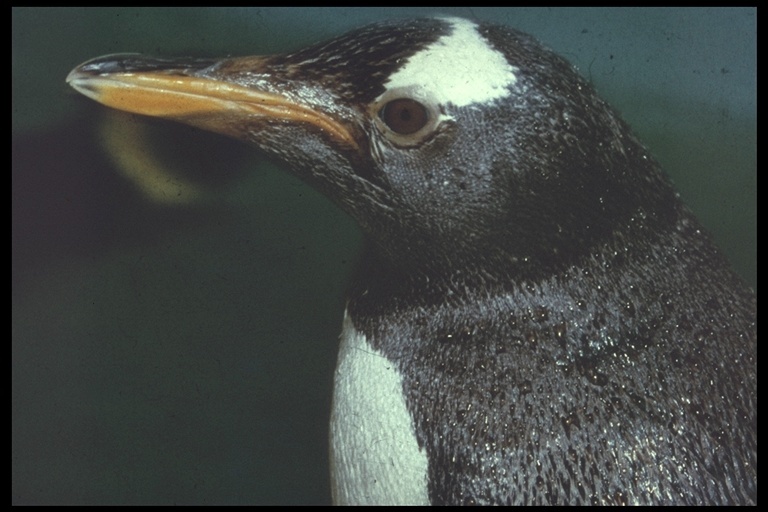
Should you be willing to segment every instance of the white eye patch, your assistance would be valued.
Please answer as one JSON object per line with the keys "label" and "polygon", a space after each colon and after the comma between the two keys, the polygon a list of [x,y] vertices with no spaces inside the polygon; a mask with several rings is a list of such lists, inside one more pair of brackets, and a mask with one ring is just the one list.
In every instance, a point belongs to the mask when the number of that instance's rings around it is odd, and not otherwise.
{"label": "white eye patch", "polygon": [[495,49],[478,33],[476,24],[468,20],[457,18],[446,18],[453,28],[451,33],[442,37],[431,45],[410,57],[404,65],[393,74],[385,84],[387,90],[400,88],[418,91],[443,105],[450,103],[459,107],[477,103],[487,103],[508,95],[510,86],[517,81],[515,73],[517,69],[508,63],[502,53]]}

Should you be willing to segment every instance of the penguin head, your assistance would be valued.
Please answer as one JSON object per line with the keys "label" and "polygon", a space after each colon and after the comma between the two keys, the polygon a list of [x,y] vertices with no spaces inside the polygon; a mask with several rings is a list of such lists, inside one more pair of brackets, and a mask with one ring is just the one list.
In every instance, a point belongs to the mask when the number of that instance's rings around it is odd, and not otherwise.
{"label": "penguin head", "polygon": [[[87,62],[72,71],[67,81],[80,92],[107,105],[137,113],[170,118],[253,142],[337,203],[354,218],[391,261],[423,267],[464,267],[481,261],[485,266],[539,266],[568,260],[611,236],[619,225],[665,216],[676,202],[656,166],[625,125],[566,61],[545,49],[531,37],[507,27],[482,24],[459,18],[433,18],[375,24],[290,54],[213,60],[161,60],[132,55],[111,55]],[[650,212],[640,211],[640,204],[659,206]]]}

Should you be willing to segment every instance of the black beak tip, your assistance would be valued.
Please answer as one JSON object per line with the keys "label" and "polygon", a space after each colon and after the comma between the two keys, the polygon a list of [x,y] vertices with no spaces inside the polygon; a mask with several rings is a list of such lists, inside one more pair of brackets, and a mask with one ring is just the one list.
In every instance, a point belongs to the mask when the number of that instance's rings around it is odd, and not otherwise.
{"label": "black beak tip", "polygon": [[139,54],[111,54],[98,57],[87,61],[74,68],[69,74],[66,79],[67,83],[71,83],[72,81],[85,76],[96,76],[114,73],[125,72],[131,72],[131,67],[129,64],[139,59],[144,60]]}
{"label": "black beak tip", "polygon": [[190,58],[174,59],[163,59],[151,57],[136,53],[122,53],[106,55],[89,60],[81,64],[72,70],[67,77],[66,81],[70,84],[73,80],[89,76],[99,76],[120,73],[158,72],[172,74],[190,75],[213,65],[219,60],[215,59],[194,59]]}

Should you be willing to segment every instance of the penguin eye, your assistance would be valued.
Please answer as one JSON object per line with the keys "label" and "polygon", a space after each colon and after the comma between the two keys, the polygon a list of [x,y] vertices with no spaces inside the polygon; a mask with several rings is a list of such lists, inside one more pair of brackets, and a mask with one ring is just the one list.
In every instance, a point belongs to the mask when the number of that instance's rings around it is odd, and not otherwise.
{"label": "penguin eye", "polygon": [[388,102],[383,106],[379,112],[379,116],[389,129],[398,134],[403,135],[409,135],[419,131],[429,122],[429,113],[426,107],[417,101],[407,98],[399,98]]}
{"label": "penguin eye", "polygon": [[397,87],[384,93],[368,106],[368,113],[378,133],[382,136],[393,146],[400,149],[416,148],[436,134],[441,123],[452,118],[444,113],[440,105],[430,97],[429,91],[411,87]]}

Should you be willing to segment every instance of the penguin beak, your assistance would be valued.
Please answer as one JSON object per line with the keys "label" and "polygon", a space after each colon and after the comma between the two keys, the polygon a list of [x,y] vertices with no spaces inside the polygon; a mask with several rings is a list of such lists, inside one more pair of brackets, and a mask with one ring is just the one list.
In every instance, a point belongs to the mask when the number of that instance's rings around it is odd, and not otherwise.
{"label": "penguin beak", "polygon": [[250,57],[220,60],[170,60],[156,59],[133,54],[119,54],[100,57],[86,62],[75,68],[65,80],[77,91],[107,106],[132,113],[174,120],[237,138],[247,139],[261,129],[277,123],[299,124],[321,132],[336,146],[357,150],[359,146],[349,125],[323,111],[321,105],[313,104],[281,89],[281,85],[290,84],[270,71],[271,57]]}

